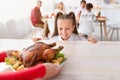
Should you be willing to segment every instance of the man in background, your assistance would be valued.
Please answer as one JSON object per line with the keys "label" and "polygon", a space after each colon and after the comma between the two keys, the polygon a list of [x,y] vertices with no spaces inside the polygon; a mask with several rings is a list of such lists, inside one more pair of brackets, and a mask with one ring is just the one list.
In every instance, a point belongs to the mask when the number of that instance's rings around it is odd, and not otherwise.
{"label": "man in background", "polygon": [[48,18],[48,16],[45,16],[43,17],[41,13],[40,9],[42,5],[42,1],[38,0],[37,0],[36,5],[32,10],[31,13],[31,18],[30,16],[31,20],[31,21],[34,27],[38,27],[43,29],[43,35],[42,33],[43,37],[42,35],[43,39],[46,38],[48,38],[48,35],[50,31],[49,30],[48,26],[47,21],[43,22],[42,19],[42,18]]}

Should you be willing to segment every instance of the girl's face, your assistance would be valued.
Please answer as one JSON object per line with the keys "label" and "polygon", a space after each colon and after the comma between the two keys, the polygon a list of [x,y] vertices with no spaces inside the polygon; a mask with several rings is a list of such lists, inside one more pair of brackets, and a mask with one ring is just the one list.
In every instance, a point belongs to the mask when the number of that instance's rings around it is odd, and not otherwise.
{"label": "girl's face", "polygon": [[68,40],[72,33],[73,33],[74,29],[74,27],[76,26],[72,25],[72,21],[69,19],[58,19],[57,23],[58,29],[58,33],[60,37],[64,40]]}

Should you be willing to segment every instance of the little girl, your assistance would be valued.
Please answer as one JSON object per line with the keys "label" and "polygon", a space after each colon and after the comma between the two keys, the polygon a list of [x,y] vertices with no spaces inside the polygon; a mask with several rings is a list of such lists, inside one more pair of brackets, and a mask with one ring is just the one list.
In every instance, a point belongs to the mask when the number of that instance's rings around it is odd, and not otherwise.
{"label": "little girl", "polygon": [[[55,22],[55,27],[54,32],[52,37],[54,38],[50,39],[55,41],[60,40],[58,41],[67,40],[73,41],[80,40],[88,40],[83,37],[79,36],[78,31],[77,33],[76,22],[75,14],[72,12],[71,12],[68,14],[63,14],[60,12],[56,15]],[[90,41],[93,43],[96,43],[97,42],[96,39],[92,38]]]}
{"label": "little girl", "polygon": [[79,21],[80,25],[79,24],[78,32],[82,35],[87,35],[91,38],[92,37],[91,34],[92,32],[93,34],[94,30],[93,26],[95,19],[96,21],[96,16],[95,15],[92,11],[93,5],[91,3],[87,3],[86,6],[86,11],[82,13]]}

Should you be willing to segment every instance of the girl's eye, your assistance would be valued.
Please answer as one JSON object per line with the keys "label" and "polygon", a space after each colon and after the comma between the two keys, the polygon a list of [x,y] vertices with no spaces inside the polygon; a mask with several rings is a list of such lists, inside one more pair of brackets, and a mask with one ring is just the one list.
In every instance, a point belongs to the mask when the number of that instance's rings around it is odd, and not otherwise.
{"label": "girl's eye", "polygon": [[69,28],[66,28],[66,30],[69,30]]}
{"label": "girl's eye", "polygon": [[59,30],[62,30],[62,28],[59,28]]}

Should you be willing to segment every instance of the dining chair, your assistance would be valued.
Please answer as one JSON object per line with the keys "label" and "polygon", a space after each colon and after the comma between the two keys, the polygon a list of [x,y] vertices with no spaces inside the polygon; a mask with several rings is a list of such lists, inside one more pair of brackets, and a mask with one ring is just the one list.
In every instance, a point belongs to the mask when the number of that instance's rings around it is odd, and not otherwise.
{"label": "dining chair", "polygon": [[33,25],[32,37],[33,38],[42,38],[43,36],[42,37],[43,29],[39,27],[34,27]]}
{"label": "dining chair", "polygon": [[117,40],[119,40],[119,36],[120,24],[118,23],[114,24],[110,24],[107,26],[109,29],[107,33],[107,36],[111,31],[110,37],[110,41],[112,41],[113,35],[115,30],[117,35]]}

